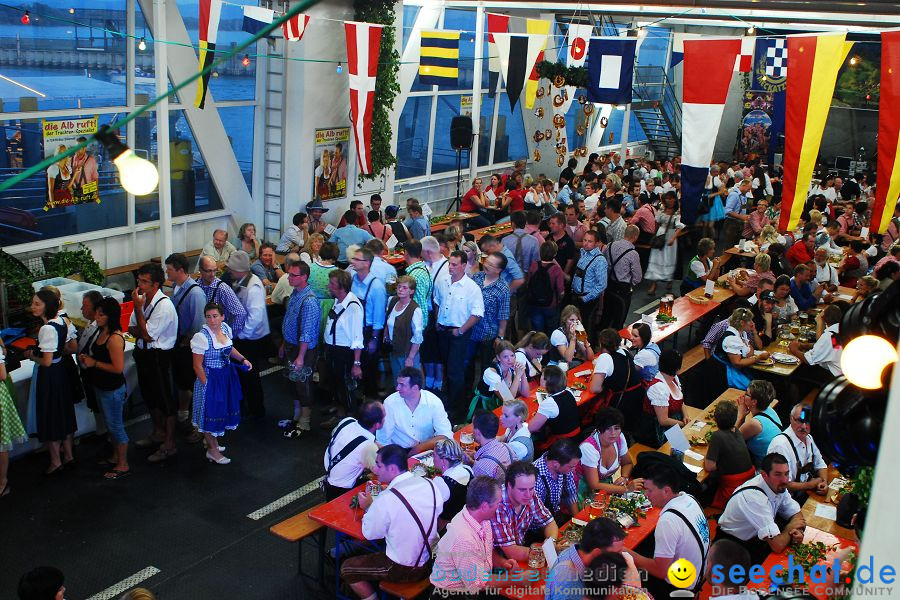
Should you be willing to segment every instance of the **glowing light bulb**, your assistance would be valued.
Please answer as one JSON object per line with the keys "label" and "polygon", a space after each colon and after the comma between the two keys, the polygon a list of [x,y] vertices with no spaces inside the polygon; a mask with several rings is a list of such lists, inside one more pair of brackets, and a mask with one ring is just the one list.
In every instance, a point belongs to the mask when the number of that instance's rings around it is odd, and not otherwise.
{"label": "glowing light bulb", "polygon": [[755,26],[754,25],[750,25],[747,29],[747,35],[754,35],[756,30]]}
{"label": "glowing light bulb", "polygon": [[130,149],[126,148],[124,152],[112,160],[119,170],[120,181],[124,189],[133,195],[140,196],[149,194],[157,187],[159,179],[158,171],[155,165],[149,161],[138,156]]}
{"label": "glowing light bulb", "polygon": [[850,58],[849,63],[851,66],[855,66],[859,60],[855,56]]}
{"label": "glowing light bulb", "polygon": [[21,19],[22,24],[27,25],[29,24],[31,20],[30,16],[29,11],[25,11]]}
{"label": "glowing light bulb", "polygon": [[865,335],[853,339],[844,347],[840,360],[841,368],[845,377],[854,385],[861,388],[874,390],[882,387],[882,373],[886,367],[898,361],[898,356],[895,348],[886,339],[873,335]]}
{"label": "glowing light bulb", "polygon": [[336,69],[336,73],[339,74],[341,74],[343,70],[342,62],[341,64],[340,61],[337,65]]}
{"label": "glowing light bulb", "polygon": [[73,7],[68,9],[70,14],[74,14],[75,12],[75,8]]}
{"label": "glowing light bulb", "polygon": [[145,51],[147,49],[147,45],[145,40],[146,39],[142,37],[138,44],[137,48],[141,51]]}
{"label": "glowing light bulb", "polygon": [[244,67],[249,67],[251,62],[248,54],[245,54],[241,62]]}

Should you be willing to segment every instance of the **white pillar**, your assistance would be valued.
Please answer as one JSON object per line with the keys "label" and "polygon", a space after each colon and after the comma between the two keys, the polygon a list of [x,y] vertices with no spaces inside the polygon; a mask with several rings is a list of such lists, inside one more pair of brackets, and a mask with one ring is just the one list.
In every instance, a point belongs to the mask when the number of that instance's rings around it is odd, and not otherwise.
{"label": "white pillar", "polygon": [[622,128],[621,141],[621,148],[620,153],[623,160],[627,157],[627,147],[629,139],[629,131],[631,116],[631,103],[628,103],[625,108],[624,120]]}
{"label": "white pillar", "polygon": [[[128,36],[126,40],[126,106],[129,113],[135,109],[135,85],[134,81],[136,64],[135,49],[135,0],[127,0],[126,7],[126,32]],[[126,191],[126,221],[131,232],[130,257],[126,259],[133,262],[137,261],[137,235],[135,226],[136,214],[135,216],[136,205],[134,195]],[[135,148],[135,123],[132,119],[126,126],[126,143],[130,148]]]}
{"label": "white pillar", "polygon": [[480,3],[476,8],[475,42],[473,70],[473,85],[472,89],[473,97],[472,108],[473,132],[474,144],[469,154],[470,160],[470,180],[477,176],[480,140],[481,82],[483,73],[484,37],[484,8]]}
{"label": "white pillar", "polygon": [[[156,107],[157,147],[157,165],[160,177],[158,190],[160,222],[160,254],[163,260],[172,252],[172,225],[169,134],[169,106],[168,97],[163,97]],[[167,43],[154,43],[155,71],[155,79],[157,94],[167,90],[168,84],[167,76],[168,70]],[[167,40],[166,23],[166,0],[153,0],[154,29],[154,40]]]}

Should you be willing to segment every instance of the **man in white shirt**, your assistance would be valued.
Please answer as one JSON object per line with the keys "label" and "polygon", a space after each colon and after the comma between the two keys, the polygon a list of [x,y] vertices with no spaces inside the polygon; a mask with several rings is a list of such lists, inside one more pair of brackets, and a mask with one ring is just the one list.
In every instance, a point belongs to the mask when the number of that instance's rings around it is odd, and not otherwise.
{"label": "man in white shirt", "polygon": [[404,367],[397,376],[396,392],[388,396],[384,401],[386,416],[384,424],[378,431],[376,438],[380,444],[395,444],[410,450],[410,456],[433,449],[438,440],[453,438],[452,428],[441,400],[433,393],[422,389],[422,372],[414,367]]}
{"label": "man in white shirt", "polygon": [[589,214],[593,216],[600,200],[599,194],[595,182],[585,182],[585,196],[584,200],[585,214]]}
{"label": "man in white shirt", "polygon": [[137,273],[137,286],[132,295],[134,310],[129,321],[129,331],[137,340],[133,354],[141,394],[150,411],[153,421],[153,432],[146,438],[138,441],[136,445],[141,448],[160,447],[147,459],[151,462],[162,462],[175,455],[177,451],[174,437],[177,409],[177,403],[173,390],[171,375],[172,350],[177,340],[178,319],[175,307],[171,301],[160,289],[166,278],[159,264],[149,263],[141,266]]}
{"label": "man in white shirt", "polygon": [[777,453],[787,458],[791,480],[786,486],[800,505],[806,500],[808,490],[824,496],[828,487],[827,465],[823,458],[810,433],[811,407],[797,403],[790,412],[790,426],[771,441],[768,447],[767,453]]}
{"label": "man in white shirt", "polygon": [[463,396],[467,388],[465,375],[467,350],[472,328],[484,315],[484,302],[481,290],[475,282],[466,275],[467,257],[464,252],[458,250],[451,253],[448,263],[450,278],[438,280],[434,292],[434,309],[437,315],[436,325],[440,358],[446,374],[446,405],[453,422],[462,422],[465,408]]}
{"label": "man in white shirt", "polygon": [[422,307],[428,314],[429,320],[424,333],[424,339],[420,349],[420,356],[425,374],[425,387],[440,391],[443,386],[443,371],[441,355],[438,349],[438,338],[435,326],[437,313],[432,306],[438,284],[448,281],[450,277],[448,260],[442,254],[439,241],[434,236],[427,236],[421,239],[421,255],[428,269],[431,282],[427,307]]}
{"label": "man in white shirt", "polygon": [[294,290],[289,280],[288,271],[291,267],[302,261],[299,254],[292,252],[286,255],[283,265],[284,273],[279,279],[274,289],[270,295],[271,300],[273,305],[284,306],[290,297]]}
{"label": "man in white shirt", "polygon": [[[730,539],[744,546],[750,552],[752,564],[761,564],[769,554],[783,552],[791,543],[802,543],[806,525],[800,506],[790,495],[787,486],[790,480],[790,472],[787,459],[779,453],[766,454],[762,462],[760,474],[744,483],[735,490],[719,520],[717,539]],[[776,522],[776,518],[787,522],[782,528]]]}
{"label": "man in white shirt", "polygon": [[[335,298],[335,304],[329,312],[325,327],[323,340],[324,368],[320,375],[320,381],[328,382],[331,387],[332,398],[340,418],[344,417],[352,408],[351,392],[356,388],[356,382],[362,377],[361,362],[361,354],[364,346],[363,336],[364,311],[360,300],[351,292],[352,278],[348,272],[340,270],[334,270],[329,273],[328,289]],[[337,424],[338,416],[322,424],[327,427],[332,427]]]}
{"label": "man in white shirt", "polygon": [[716,541],[710,546],[705,579],[711,583],[713,592],[709,597],[721,600],[759,600],[760,596],[752,591],[745,591],[751,565],[750,554],[739,544],[729,539],[721,539]]}
{"label": "man in white shirt", "polygon": [[828,262],[828,251],[826,247],[822,246],[815,250],[815,260],[816,268],[815,283],[818,285],[823,285],[827,293],[825,297],[827,301],[829,295],[836,293],[839,283],[837,268]]}
{"label": "man in white shirt", "polygon": [[[654,556],[649,558],[632,551],[635,566],[646,571],[650,576],[646,582],[646,586],[656,598],[669,597],[668,592],[675,589],[667,578],[669,567],[680,558],[686,559],[694,565],[698,574],[704,572],[710,541],[710,534],[706,518],[700,505],[692,496],[681,491],[681,480],[677,472],[667,467],[660,467],[651,472],[644,480],[644,492],[654,507],[662,509],[654,532],[655,544]],[[699,589],[699,576],[688,585],[688,589]]]}
{"label": "man in white shirt", "polygon": [[376,600],[376,590],[371,581],[388,581],[402,583],[422,580],[430,574],[430,560],[432,551],[438,540],[437,519],[449,497],[446,486],[437,485],[428,479],[414,475],[407,470],[407,450],[392,443],[378,450],[373,471],[381,484],[389,484],[375,499],[363,491],[358,496],[359,505],[366,511],[362,521],[362,533],[367,540],[385,539],[386,551],[347,558],[341,566],[341,576],[362,600]]}
{"label": "man in white shirt", "polygon": [[[266,290],[260,278],[250,271],[250,261],[247,253],[241,250],[233,253],[227,262],[226,266],[231,275],[234,290],[247,315],[244,327],[233,339],[235,348],[254,365],[262,365],[270,354],[271,346],[269,336],[270,331],[266,306]],[[265,416],[262,387],[258,368],[251,368],[250,371],[238,370],[242,391],[242,415],[252,418],[260,418]]]}
{"label": "man in white shirt", "polygon": [[[796,376],[806,379],[810,379],[820,382],[828,379],[828,375],[822,371],[826,368],[832,377],[842,375],[840,363],[842,351],[842,346],[838,337],[842,313],[840,308],[834,304],[830,304],[817,314],[816,318],[817,334],[817,341],[813,344],[797,341],[791,341],[788,352],[800,359],[802,366]],[[811,369],[808,367],[820,367]]]}
{"label": "man in white shirt", "polygon": [[348,417],[341,420],[332,432],[324,457],[324,467],[326,471],[325,490],[327,502],[356,487],[365,469],[372,469],[375,464],[375,456],[377,451],[376,432],[383,427],[386,416],[385,407],[379,401],[369,401],[361,405],[356,418]]}
{"label": "man in white shirt", "polygon": [[235,246],[228,241],[228,232],[222,229],[218,229],[213,232],[213,240],[205,245],[201,251],[201,257],[210,256],[215,262],[219,270],[225,268],[227,260],[236,250]]}

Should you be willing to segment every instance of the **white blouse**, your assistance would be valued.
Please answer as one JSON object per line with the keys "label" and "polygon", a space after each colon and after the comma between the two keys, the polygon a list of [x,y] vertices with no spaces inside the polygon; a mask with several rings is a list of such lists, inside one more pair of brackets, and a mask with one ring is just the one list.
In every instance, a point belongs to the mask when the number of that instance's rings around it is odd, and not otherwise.
{"label": "white blouse", "polygon": [[[190,345],[193,354],[204,354],[209,348],[209,342],[207,337],[201,330],[192,337]],[[231,336],[231,330],[227,323],[223,322],[221,326],[223,332],[227,336],[229,340],[226,344],[222,344],[208,326],[204,324],[203,329],[209,332],[213,343],[213,348],[217,349],[221,349],[232,345]]]}
{"label": "white blouse", "polygon": [[[423,341],[423,334],[424,324],[423,313],[420,307],[417,306],[413,313],[411,325],[412,333],[410,343],[415,344],[421,344]],[[408,305],[398,310],[399,303],[394,309],[389,312],[386,321],[386,325],[389,337],[393,340],[393,335],[395,322],[398,316],[402,314],[408,307]]]}

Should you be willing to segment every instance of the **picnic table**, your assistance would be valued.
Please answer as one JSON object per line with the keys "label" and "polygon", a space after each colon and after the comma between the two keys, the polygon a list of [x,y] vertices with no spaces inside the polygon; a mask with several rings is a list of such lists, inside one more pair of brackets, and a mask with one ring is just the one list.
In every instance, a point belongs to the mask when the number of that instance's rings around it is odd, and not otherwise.
{"label": "picnic table", "polygon": [[477,242],[486,235],[490,234],[499,239],[513,232],[513,226],[511,222],[499,225],[495,225],[479,229],[473,230],[469,232],[475,238],[473,239]]}
{"label": "picnic table", "polygon": [[[674,322],[662,323],[656,321],[659,309],[649,315],[652,319],[651,327],[652,331],[652,341],[657,344],[673,336],[677,344],[677,333],[686,327],[690,327],[701,318],[717,309],[720,305],[719,301],[711,300],[703,304],[696,304],[684,296],[674,299],[671,315],[677,318]],[[623,339],[631,339],[630,331],[632,327],[641,322],[640,320],[619,331],[620,335]]]}
{"label": "picnic table", "polygon": [[448,227],[453,220],[463,220],[463,221],[477,217],[480,215],[474,213],[456,212],[450,214],[438,217],[432,217],[439,221],[430,223],[430,230],[432,234],[436,232],[442,231]]}

